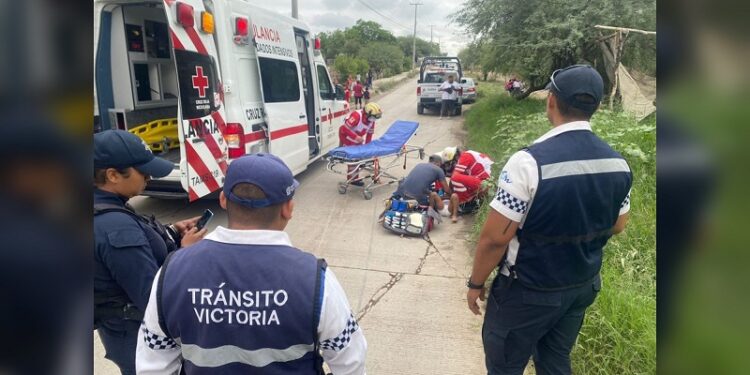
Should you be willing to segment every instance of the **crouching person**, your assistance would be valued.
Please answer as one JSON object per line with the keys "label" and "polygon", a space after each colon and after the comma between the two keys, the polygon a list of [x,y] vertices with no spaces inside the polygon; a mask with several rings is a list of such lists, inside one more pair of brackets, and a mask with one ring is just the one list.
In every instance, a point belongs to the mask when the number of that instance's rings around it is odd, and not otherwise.
{"label": "crouching person", "polygon": [[153,285],[137,348],[136,365],[139,374],[212,373],[230,374],[253,373],[293,374],[320,374],[324,360],[334,374],[364,374],[367,343],[350,309],[346,296],[336,278],[325,262],[292,246],[284,229],[292,217],[294,192],[299,185],[286,165],[278,158],[269,154],[255,154],[235,160],[228,169],[225,184],[219,198],[221,207],[228,211],[228,228],[219,227],[202,241],[168,258],[160,270]]}

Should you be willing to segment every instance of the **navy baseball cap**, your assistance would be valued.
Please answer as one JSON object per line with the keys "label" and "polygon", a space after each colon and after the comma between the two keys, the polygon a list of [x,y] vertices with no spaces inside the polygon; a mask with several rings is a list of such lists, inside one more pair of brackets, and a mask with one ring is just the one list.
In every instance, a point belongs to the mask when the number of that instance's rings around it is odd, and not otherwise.
{"label": "navy baseball cap", "polygon": [[[279,204],[291,200],[299,184],[286,164],[277,156],[267,153],[256,153],[258,154],[247,155],[233,161],[228,168],[223,188],[223,192],[229,200],[250,208],[260,208]],[[248,199],[236,196],[232,193],[232,189],[239,183],[248,183],[259,187],[265,195],[266,199]]]}
{"label": "navy baseball cap", "polygon": [[127,131],[121,130],[106,130],[94,135],[94,165],[95,169],[113,168],[121,169],[132,167],[144,174],[157,178],[167,176],[174,168],[174,163],[155,156],[144,141],[137,136]]}
{"label": "navy baseball cap", "polygon": [[[602,99],[604,87],[602,77],[595,69],[588,65],[575,65],[554,71],[550,78],[550,82],[546,88],[552,91],[556,96],[564,101],[571,106],[582,110],[591,111],[595,110],[598,106]],[[577,95],[587,95],[591,97],[593,101],[581,101],[576,98]]]}

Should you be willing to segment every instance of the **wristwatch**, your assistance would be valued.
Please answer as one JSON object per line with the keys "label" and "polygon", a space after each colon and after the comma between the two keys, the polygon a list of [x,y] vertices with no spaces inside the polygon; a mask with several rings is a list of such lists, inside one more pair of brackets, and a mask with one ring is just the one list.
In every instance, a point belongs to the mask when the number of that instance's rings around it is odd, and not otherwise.
{"label": "wristwatch", "polygon": [[471,280],[471,278],[470,277],[467,281],[466,286],[471,289],[482,289],[484,288],[484,284],[473,284]]}

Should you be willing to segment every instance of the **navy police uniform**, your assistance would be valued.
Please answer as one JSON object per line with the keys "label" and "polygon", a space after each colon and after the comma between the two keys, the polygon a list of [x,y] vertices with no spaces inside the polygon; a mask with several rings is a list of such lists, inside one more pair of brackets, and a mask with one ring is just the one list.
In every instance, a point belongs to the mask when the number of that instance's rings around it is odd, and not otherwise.
{"label": "navy police uniform", "polygon": [[[509,219],[519,223],[519,228],[509,244],[498,275],[492,283],[483,328],[483,336],[488,372],[492,374],[522,374],[530,356],[534,356],[536,371],[540,374],[570,374],[570,354],[583,321],[586,308],[592,304],[601,286],[600,273],[603,249],[619,216],[628,212],[630,205],[631,172],[624,158],[593,133],[588,121],[576,121],[557,126],[526,148],[514,154],[501,172],[497,196],[491,203],[491,207]],[[600,82],[602,78],[589,67],[577,67],[554,76],[557,86],[554,92],[565,100],[565,92],[581,91],[595,73]],[[598,103],[601,99],[601,83],[588,92]]]}
{"label": "navy police uniform", "polygon": [[[141,217],[127,203],[128,198],[95,187],[94,192],[94,273],[95,323],[106,352],[106,357],[116,363],[123,374],[135,374],[135,353],[138,329],[147,304],[150,290],[155,275],[169,252],[176,249],[176,233],[161,226],[154,220]],[[94,163],[96,169],[135,167],[144,174],[163,177],[171,171],[172,164],[153,155],[137,136],[124,131],[114,130],[96,134],[94,138]]]}
{"label": "navy police uniform", "polygon": [[[186,374],[319,374],[324,359],[334,374],[364,374],[366,342],[348,304],[346,297],[333,272],[325,266],[325,262],[292,246],[287,233],[276,230],[244,230],[225,228],[220,226],[198,243],[169,257],[158,273],[146,312],[137,351],[138,374],[161,374],[181,372]],[[229,167],[223,191],[229,201],[250,207],[263,207],[291,200],[298,183],[288,168],[279,158],[269,154],[255,154],[235,160]],[[265,200],[252,200],[235,196],[231,190],[239,183],[249,183],[257,186],[267,195]]]}

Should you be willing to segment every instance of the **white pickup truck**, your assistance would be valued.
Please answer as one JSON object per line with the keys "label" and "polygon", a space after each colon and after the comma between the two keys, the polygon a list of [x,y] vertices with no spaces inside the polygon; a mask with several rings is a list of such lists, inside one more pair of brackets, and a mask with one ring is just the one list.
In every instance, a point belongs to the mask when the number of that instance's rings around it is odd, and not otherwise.
{"label": "white pickup truck", "polygon": [[[456,57],[425,57],[422,62],[418,81],[417,90],[418,103],[417,104],[417,113],[423,115],[425,108],[431,108],[439,111],[442,104],[442,92],[438,91],[442,83],[452,74],[456,82],[460,82],[462,76],[462,72],[460,60]],[[461,96],[459,95],[454,110],[456,115],[461,115],[463,101]]]}

